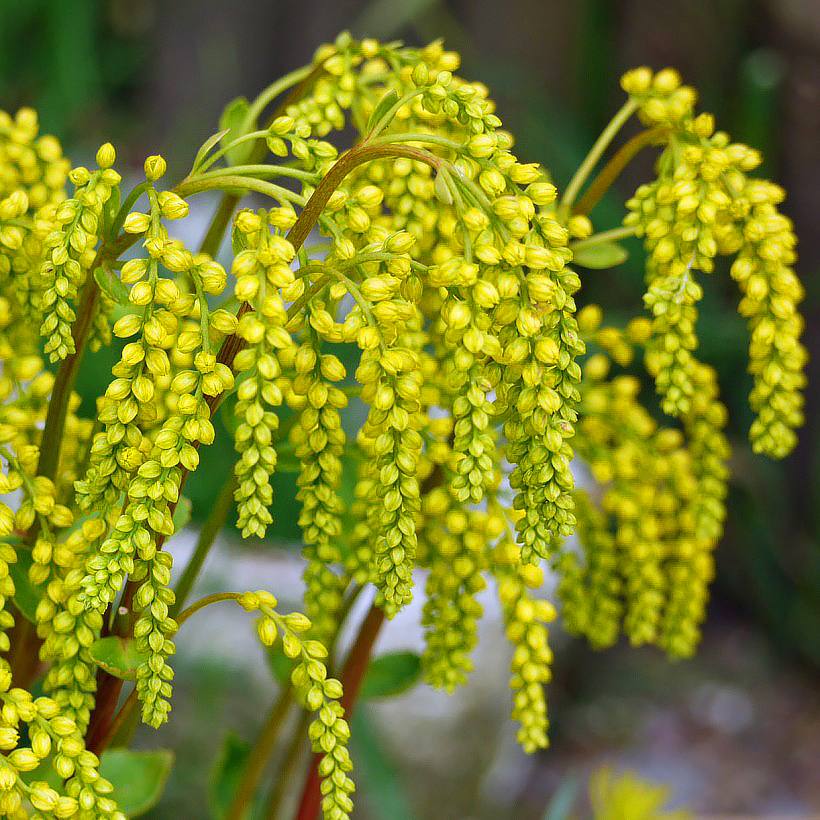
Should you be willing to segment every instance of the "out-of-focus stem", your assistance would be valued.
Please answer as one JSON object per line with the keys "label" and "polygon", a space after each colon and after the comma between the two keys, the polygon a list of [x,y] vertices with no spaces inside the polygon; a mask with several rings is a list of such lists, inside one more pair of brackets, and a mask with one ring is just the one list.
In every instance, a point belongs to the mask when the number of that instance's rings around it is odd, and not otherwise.
{"label": "out-of-focus stem", "polygon": [[582,186],[603,154],[622,126],[637,109],[638,102],[630,98],[615,115],[600,135],[570,181],[561,200],[561,205],[568,215]]}
{"label": "out-of-focus stem", "polygon": [[625,143],[608,162],[594,180],[590,184],[583,196],[572,209],[573,214],[588,214],[597,204],[623,170],[642,148],[658,141],[667,133],[665,128],[657,127],[640,132]]}
{"label": "out-of-focus stem", "polygon": [[205,559],[216,537],[223,527],[231,510],[236,482],[233,471],[225,483],[217,500],[203,525],[194,551],[175,588],[175,601],[170,611],[171,617],[176,617],[181,610],[201,569]]}
{"label": "out-of-focus stem", "polygon": [[292,702],[292,688],[288,685],[284,685],[269,714],[261,733],[254,746],[240,782],[225,816],[225,820],[240,820],[250,804],[264,769],[269,759],[281,725]]}

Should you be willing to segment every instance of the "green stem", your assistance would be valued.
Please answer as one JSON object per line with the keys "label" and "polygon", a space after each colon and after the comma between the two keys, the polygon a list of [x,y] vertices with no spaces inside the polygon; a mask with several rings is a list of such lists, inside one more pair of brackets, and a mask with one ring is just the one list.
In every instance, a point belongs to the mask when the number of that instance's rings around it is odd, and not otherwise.
{"label": "green stem", "polygon": [[146,190],[147,186],[147,182],[143,182],[133,188],[122,204],[111,226],[110,233],[111,237],[115,237],[119,235],[125,220],[131,209],[137,200]]}
{"label": "green stem", "polygon": [[200,174],[206,172],[217,160],[221,158],[235,147],[245,142],[258,140],[266,138],[270,133],[268,129],[258,130],[242,134],[223,146],[207,158],[205,158],[193,169],[192,173]]}
{"label": "green stem", "polygon": [[369,142],[371,138],[377,138],[382,131],[388,126],[400,108],[427,91],[427,88],[418,88],[409,92],[395,102],[374,125],[373,129],[366,135],[364,139]]}
{"label": "green stem", "polygon": [[669,133],[667,128],[657,127],[639,133],[623,144],[591,183],[584,194],[572,210],[574,214],[587,214],[593,209],[627,165],[643,147],[657,142]]}
{"label": "green stem", "polygon": [[291,705],[292,699],[292,690],[289,685],[285,685],[271,708],[261,732],[252,750],[239,784],[223,820],[240,820],[248,808],[273,748],[281,725]]}
{"label": "green stem", "polygon": [[193,585],[201,569],[205,559],[218,534],[223,527],[232,507],[234,491],[236,484],[235,476],[232,472],[228,479],[224,484],[219,496],[201,528],[196,547],[175,588],[175,602],[170,611],[171,617],[175,617],[181,610],[191,591]]}
{"label": "green stem", "polygon": [[227,601],[238,601],[241,597],[241,593],[215,593],[203,597],[180,612],[176,619],[178,625],[180,625],[189,619],[194,614],[198,611],[212,604]]}
{"label": "green stem", "polygon": [[623,125],[638,108],[638,102],[630,98],[615,115],[600,135],[570,181],[561,200],[562,207],[568,215],[582,186],[609,145]]}
{"label": "green stem", "polygon": [[289,200],[299,203],[303,201],[301,196],[285,188],[266,181],[239,175],[227,174],[223,176],[195,176],[182,181],[173,191],[183,199],[209,190],[248,191],[253,191],[264,194],[278,201],[283,200]]}
{"label": "green stem", "polygon": [[570,249],[574,251],[583,248],[611,241],[637,236],[637,227],[631,226],[622,226],[597,233],[587,238],[570,243]]}
{"label": "green stem", "polygon": [[386,144],[418,142],[419,143],[437,145],[458,152],[464,150],[464,146],[452,140],[433,134],[429,134],[421,132],[408,132],[406,133],[393,133],[368,139],[367,144],[372,145],[382,145]]}
{"label": "green stem", "polygon": [[224,176],[233,174],[242,175],[274,176],[279,175],[301,180],[315,185],[320,178],[316,173],[281,165],[255,164],[245,164],[205,171],[200,170],[194,175],[196,178]]}

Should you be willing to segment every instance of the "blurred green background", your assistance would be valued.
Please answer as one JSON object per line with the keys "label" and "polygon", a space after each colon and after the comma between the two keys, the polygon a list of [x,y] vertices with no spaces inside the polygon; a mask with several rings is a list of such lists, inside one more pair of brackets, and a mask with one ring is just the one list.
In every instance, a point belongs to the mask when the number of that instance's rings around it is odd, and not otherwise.
{"label": "blurred green background", "polygon": [[[273,78],[309,61],[315,48],[346,28],[355,34],[419,44],[441,37],[464,57],[460,74],[487,83],[523,160],[540,160],[563,185],[622,100],[617,78],[634,65],[675,66],[699,91],[703,108],[716,114],[717,125],[766,154],[764,172],[787,188],[784,210],[794,221],[800,244],[799,273],[805,285],[806,344],[811,352],[806,422],[797,451],[782,464],[752,456],[746,437],[749,422],[745,326],[734,312],[738,298],[726,276],[710,281],[699,328],[704,359],[718,366],[735,449],[727,533],[718,551],[718,572],[701,659],[669,668],[652,654],[615,650],[601,657],[572,642],[559,653],[551,695],[554,749],[535,759],[515,801],[514,817],[536,817],[565,774],[584,759],[584,750],[601,749],[625,732],[638,744],[648,703],[665,703],[672,715],[698,685],[692,674],[728,674],[761,709],[784,692],[784,720],[820,726],[817,699],[811,694],[820,666],[820,451],[818,401],[820,334],[820,243],[816,199],[820,186],[820,9],[815,0],[694,0],[683,2],[580,0],[352,0],[284,2],[193,0],[0,0],[0,109],[31,105],[40,111],[43,130],[60,136],[70,157],[86,162],[100,143],[110,139],[118,149],[119,167],[138,169],[147,153],[162,153],[182,176],[199,144],[214,131],[222,106],[237,95],[252,96]],[[643,287],[638,243],[623,270],[587,273],[581,301],[604,301],[616,316],[637,311]],[[592,215],[599,230],[619,224],[625,198],[651,172],[651,156],[642,156]],[[278,504],[291,512],[277,517],[276,539],[297,537],[289,475],[276,487]],[[422,787],[404,785],[405,802],[376,817],[428,816]],[[197,515],[207,510],[218,487],[203,479],[188,486]],[[382,782],[364,782],[369,794],[394,794],[399,787],[396,772],[387,765]],[[796,741],[783,739],[792,769],[781,774],[802,790],[801,769],[792,759]],[[108,371],[104,359],[86,361],[80,387]],[[205,453],[204,471],[224,465],[231,456],[217,448]],[[741,787],[733,811],[753,810]],[[228,684],[215,666],[210,693]],[[768,767],[788,765],[773,748]],[[214,708],[214,695],[203,694],[205,710]],[[806,792],[800,798],[807,806],[820,795]],[[172,814],[169,806],[152,816],[200,816]]]}

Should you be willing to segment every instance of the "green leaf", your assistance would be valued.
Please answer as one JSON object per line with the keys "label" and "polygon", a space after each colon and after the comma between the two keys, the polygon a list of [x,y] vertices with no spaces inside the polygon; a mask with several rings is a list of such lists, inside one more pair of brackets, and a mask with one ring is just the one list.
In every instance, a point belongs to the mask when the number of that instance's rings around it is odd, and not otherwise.
{"label": "green leaf", "polygon": [[179,498],[172,517],[174,533],[178,533],[183,528],[190,522],[192,514],[192,504],[191,500],[184,496]]}
{"label": "green leaf", "polygon": [[[29,569],[33,563],[31,553],[28,549],[20,549],[17,553],[17,561],[8,565],[9,574],[15,586],[15,592],[13,598],[15,604],[24,617],[32,623],[36,623],[36,611],[43,594],[29,579]],[[21,543],[21,538],[14,536],[10,536],[3,539],[7,544],[13,540]]]}
{"label": "green leaf", "polygon": [[396,89],[392,89],[383,96],[374,109],[368,121],[365,131],[366,134],[370,134],[389,110],[399,99]]}
{"label": "green leaf", "polygon": [[421,673],[421,658],[417,653],[410,651],[396,651],[379,656],[371,662],[366,672],[362,683],[359,697],[363,699],[391,697],[404,693],[419,681]]}
{"label": "green leaf", "polygon": [[251,748],[249,742],[231,730],[226,736],[221,752],[213,769],[210,780],[211,785],[209,798],[209,803],[211,810],[211,816],[218,820],[224,817],[238,786],[250,755]]}
{"label": "green leaf", "polygon": [[230,129],[226,128],[214,134],[204,142],[197,153],[191,170],[189,175],[195,173],[198,168],[204,161],[212,149],[228,134]]}
{"label": "green leaf", "polygon": [[147,660],[147,654],[137,651],[134,640],[126,640],[117,636],[109,636],[96,640],[91,646],[89,651],[93,660],[104,670],[115,677],[131,681],[136,680],[137,668]]}
{"label": "green leaf", "polygon": [[628,257],[628,251],[622,246],[613,242],[601,242],[586,246],[582,245],[573,250],[573,261],[577,264],[590,269],[604,269],[611,268],[623,263]]}
{"label": "green leaf", "polygon": [[[244,97],[239,97],[228,103],[221,115],[219,125],[222,132],[220,142],[224,147],[237,138],[243,135],[242,127],[249,109],[249,101]],[[229,150],[225,155],[229,165],[236,165],[241,164],[246,160],[253,148],[253,141],[249,140]]]}
{"label": "green leaf", "polygon": [[114,796],[121,811],[130,818],[138,817],[156,805],[164,789],[174,761],[174,753],[169,750],[135,751],[122,748],[113,748],[105,751],[102,756],[100,766],[100,774],[114,785]]}
{"label": "green leaf", "polygon": [[109,298],[117,304],[130,306],[129,295],[129,291],[116,273],[105,266],[101,265],[96,268],[94,272],[94,278],[103,293]]}

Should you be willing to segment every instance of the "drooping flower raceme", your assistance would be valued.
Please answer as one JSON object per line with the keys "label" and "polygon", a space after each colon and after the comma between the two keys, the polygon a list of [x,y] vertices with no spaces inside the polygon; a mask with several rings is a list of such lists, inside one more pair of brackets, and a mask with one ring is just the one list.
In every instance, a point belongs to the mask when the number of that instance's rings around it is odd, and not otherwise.
{"label": "drooping flower raceme", "polygon": [[[98,170],[70,169],[55,139],[39,136],[32,111],[0,119],[0,490],[18,500],[0,505],[0,645],[8,651],[12,634],[27,642],[9,658],[38,654],[45,667],[42,699],[10,685],[11,665],[2,660],[0,810],[11,815],[27,804],[45,816],[119,817],[83,735],[105,745],[120,687],[98,664],[99,646],[113,634],[134,651],[132,678],[145,722],[158,727],[169,717],[174,637],[196,565],[172,588],[172,538],[186,479],[221,429],[214,418],[221,404],[237,458],[224,478],[243,537],[263,538],[278,514],[273,489],[277,471],[295,470],[303,545],[306,614],[280,615],[270,593],[227,594],[260,616],[259,639],[291,660],[291,685],[309,713],[326,818],[348,817],[353,787],[336,647],[339,630],[363,587],[373,586],[374,607],[390,617],[423,594],[424,672],[428,681],[451,691],[468,678],[487,581],[497,592],[512,653],[510,680],[520,742],[528,752],[547,745],[546,701],[551,659],[547,630],[556,609],[539,595],[545,568],[557,574],[564,624],[599,647],[613,644],[620,633],[684,657],[696,648],[725,511],[728,448],[715,371],[697,357],[697,322],[702,279],[727,255],[749,327],[753,448],[776,457],[791,451],[801,421],[804,359],[792,226],[777,209],[784,192],[750,175],[760,158],[695,112],[695,94],[671,71],[634,70],[622,79],[629,99],[561,197],[544,167],[519,160],[484,86],[457,77],[458,56],[436,43],[420,50],[342,36],[317,52],[313,65],[233,110],[229,129],[204,143],[189,174],[174,189],[162,189],[166,161],[149,156],[143,182],[123,198],[110,144],[97,153]],[[623,226],[598,233],[576,194],[605,144],[632,112],[648,127],[641,140],[661,144],[656,177],[631,197]],[[620,324],[584,300],[583,279],[572,258],[614,236],[641,235],[647,252],[645,311]],[[82,417],[73,385],[83,348],[110,344],[112,335],[123,343],[93,419]],[[188,199],[207,189],[228,192],[201,251],[173,237],[171,225],[188,214]],[[632,365],[640,356],[655,384],[665,419],[641,402],[641,382]],[[62,792],[23,776],[48,756],[64,783]],[[9,568],[23,565],[38,604],[29,612]],[[230,278],[214,256],[232,212]],[[271,97],[296,86],[268,121],[261,116]],[[234,206],[246,192],[267,198],[261,210]],[[19,722],[27,723],[31,748],[19,745]],[[342,151],[351,128],[359,138]],[[15,629],[28,617],[36,629]]]}

